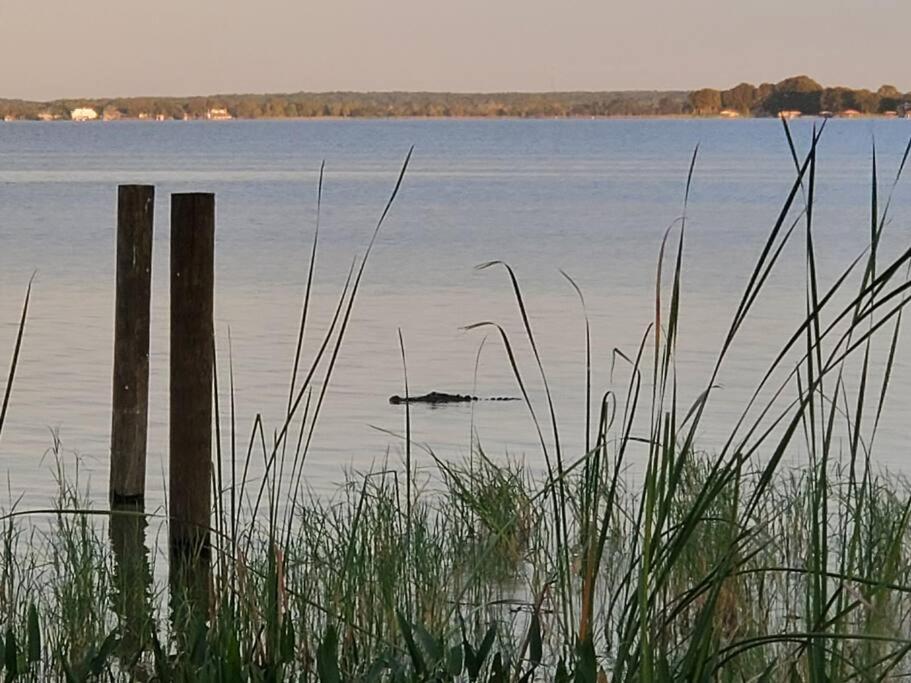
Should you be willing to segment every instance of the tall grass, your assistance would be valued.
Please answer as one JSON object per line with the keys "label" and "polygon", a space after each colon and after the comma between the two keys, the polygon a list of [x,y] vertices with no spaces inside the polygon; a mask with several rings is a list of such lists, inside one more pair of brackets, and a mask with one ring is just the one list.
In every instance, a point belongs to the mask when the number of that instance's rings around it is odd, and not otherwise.
{"label": "tall grass", "polygon": [[[306,489],[306,463],[322,406],[373,246],[407,172],[407,159],[363,256],[353,264],[315,355],[304,358],[324,178],[320,172],[317,213],[284,417],[272,431],[258,414],[244,438],[234,409],[233,357],[218,367],[229,387],[230,405],[215,408],[231,429],[216,432],[212,573],[204,612],[183,609],[181,585],[162,586],[154,579],[159,547],[144,551],[145,524],[167,520],[91,509],[75,473],[59,472],[60,498],[50,510],[6,513],[0,567],[1,660],[9,677],[175,680],[593,681],[864,681],[911,675],[911,485],[878,469],[872,452],[893,375],[909,284],[910,250],[885,254],[882,239],[910,143],[882,201],[876,151],[872,154],[869,246],[829,283],[819,277],[815,229],[817,153],[824,129],[815,130],[804,155],[784,124],[796,175],[750,273],[703,389],[693,403],[682,404],[676,369],[678,335],[685,307],[687,208],[699,156],[693,152],[681,210],[659,247],[652,323],[633,352],[616,351],[613,358],[629,373],[625,388],[599,393],[592,381],[593,343],[583,293],[569,276],[585,318],[585,451],[567,451],[556,416],[556,404],[516,271],[498,260],[478,267],[505,271],[531,357],[521,357],[502,323],[488,320],[467,326],[496,332],[534,425],[545,470],[539,478],[518,463],[491,458],[473,436],[468,460],[450,463],[411,438],[411,414],[406,405],[401,435],[405,463],[389,460],[348,476],[334,496],[315,496]],[[754,389],[716,452],[699,452],[698,438],[723,368],[784,254],[798,248],[805,261],[804,315],[767,367],[758,369]],[[0,418],[2,430],[26,318],[24,309]],[[408,396],[406,344],[400,334],[404,390]],[[414,449],[425,450],[432,467],[417,467]],[[253,459],[262,460],[262,477],[251,477]],[[532,392],[528,365],[544,392]]]}

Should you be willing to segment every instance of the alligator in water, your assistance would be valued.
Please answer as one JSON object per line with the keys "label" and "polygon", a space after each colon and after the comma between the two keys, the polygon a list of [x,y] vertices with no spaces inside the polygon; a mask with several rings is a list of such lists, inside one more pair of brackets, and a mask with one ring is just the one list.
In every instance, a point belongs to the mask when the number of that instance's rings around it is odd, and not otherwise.
{"label": "alligator in water", "polygon": [[465,403],[479,401],[513,401],[519,399],[512,397],[503,397],[481,398],[470,395],[451,394],[447,393],[434,391],[420,396],[415,396],[403,397],[396,395],[390,397],[389,402],[394,405],[409,403],[418,403],[435,405],[439,404],[454,403]]}

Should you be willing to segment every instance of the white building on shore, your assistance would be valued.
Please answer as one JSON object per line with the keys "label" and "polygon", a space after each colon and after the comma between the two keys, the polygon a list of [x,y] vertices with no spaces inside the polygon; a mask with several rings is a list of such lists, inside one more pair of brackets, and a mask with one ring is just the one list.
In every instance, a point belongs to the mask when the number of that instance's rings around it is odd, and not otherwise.
{"label": "white building on shore", "polygon": [[82,107],[71,110],[70,117],[73,121],[85,121],[96,120],[100,117],[95,109],[87,107]]}
{"label": "white building on shore", "polygon": [[207,113],[207,119],[215,121],[231,120],[233,117],[229,112],[227,108],[210,108]]}

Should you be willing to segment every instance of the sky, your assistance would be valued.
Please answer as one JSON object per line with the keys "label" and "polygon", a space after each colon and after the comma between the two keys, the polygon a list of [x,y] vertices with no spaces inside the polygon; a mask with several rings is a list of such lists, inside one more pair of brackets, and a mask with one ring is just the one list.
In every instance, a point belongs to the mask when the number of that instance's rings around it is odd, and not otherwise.
{"label": "sky", "polygon": [[886,82],[911,91],[907,31],[911,23],[911,1],[903,0],[241,0],[0,0],[0,96],[44,100],[52,98],[344,90],[480,91],[522,91],[725,88],[742,81],[758,83],[805,73],[825,84],[875,88]]}

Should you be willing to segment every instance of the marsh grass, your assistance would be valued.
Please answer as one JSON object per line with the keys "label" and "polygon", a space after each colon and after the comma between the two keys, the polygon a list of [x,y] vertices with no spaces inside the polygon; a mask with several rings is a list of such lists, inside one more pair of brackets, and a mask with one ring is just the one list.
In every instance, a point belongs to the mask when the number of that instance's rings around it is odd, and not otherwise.
{"label": "marsh grass", "polygon": [[[687,207],[699,150],[693,153],[680,218],[670,226],[660,247],[655,283],[654,319],[636,349],[612,353],[626,385],[602,392],[592,385],[593,343],[582,291],[569,276],[585,320],[585,451],[567,452],[555,414],[555,403],[516,272],[503,262],[485,263],[480,270],[505,271],[530,355],[525,356],[496,320],[468,326],[490,330],[502,346],[535,427],[544,473],[487,455],[473,434],[465,462],[447,462],[411,438],[411,414],[406,403],[401,438],[405,462],[385,461],[364,472],[351,472],[333,496],[308,492],[304,473],[318,419],[370,253],[405,176],[406,162],[363,256],[353,263],[325,333],[312,357],[305,358],[323,182],[322,169],[317,193],[317,217],[284,418],[273,430],[257,414],[245,439],[235,411],[232,357],[221,363],[215,381],[228,384],[229,405],[217,405],[212,564],[204,610],[185,596],[180,584],[158,585],[157,545],[146,551],[147,529],[167,523],[160,515],[93,510],[74,473],[58,473],[60,496],[50,511],[11,511],[4,516],[0,567],[0,658],[8,678],[179,680],[588,681],[869,681],[911,675],[911,485],[877,468],[872,451],[893,372],[909,285],[910,248],[893,255],[881,251],[893,190],[902,177],[910,143],[883,199],[875,150],[872,157],[869,247],[830,282],[818,275],[814,218],[819,128],[802,155],[784,122],[796,177],[751,271],[704,387],[693,403],[681,405],[675,362],[683,310]],[[696,443],[722,368],[784,253],[798,249],[806,264],[805,315],[767,368],[757,368],[755,390],[717,451],[701,454]],[[0,416],[2,430],[27,314],[26,298]],[[408,395],[406,345],[400,335],[404,391]],[[252,462],[261,462],[262,477],[251,477]]]}

